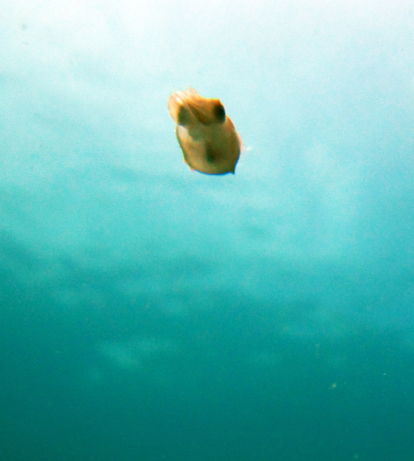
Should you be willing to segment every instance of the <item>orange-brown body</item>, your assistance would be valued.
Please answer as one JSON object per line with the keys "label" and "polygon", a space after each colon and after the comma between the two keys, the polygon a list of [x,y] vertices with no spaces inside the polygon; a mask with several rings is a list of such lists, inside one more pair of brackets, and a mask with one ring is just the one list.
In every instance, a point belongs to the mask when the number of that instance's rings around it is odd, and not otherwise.
{"label": "orange-brown body", "polygon": [[236,164],[240,156],[241,140],[231,120],[227,117],[223,106],[219,99],[209,99],[201,97],[193,88],[186,91],[176,91],[168,98],[168,112],[176,124],[176,135],[184,156],[184,160],[190,168],[206,174],[217,174],[234,173]]}

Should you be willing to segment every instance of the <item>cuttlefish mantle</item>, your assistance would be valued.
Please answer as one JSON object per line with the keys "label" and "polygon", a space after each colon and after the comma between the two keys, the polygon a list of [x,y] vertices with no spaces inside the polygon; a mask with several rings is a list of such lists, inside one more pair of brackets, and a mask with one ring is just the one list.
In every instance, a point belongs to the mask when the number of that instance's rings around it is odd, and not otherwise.
{"label": "cuttlefish mantle", "polygon": [[195,90],[190,88],[186,91],[178,91],[171,94],[168,100],[168,110],[171,117],[176,124],[176,135],[184,156],[184,160],[191,169],[208,174],[218,174],[234,173],[237,162],[239,158],[242,144],[239,136],[231,120],[226,114],[223,104],[217,99],[202,98]]}

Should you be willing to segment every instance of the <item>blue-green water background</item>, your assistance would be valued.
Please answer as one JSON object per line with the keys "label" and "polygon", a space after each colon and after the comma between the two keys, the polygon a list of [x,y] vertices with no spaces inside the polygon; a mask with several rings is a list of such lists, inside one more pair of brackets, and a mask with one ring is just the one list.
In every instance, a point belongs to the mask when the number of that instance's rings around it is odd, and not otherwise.
{"label": "blue-green water background", "polygon": [[[408,1],[283,0],[118,2],[91,0],[18,0],[3,4],[0,25],[0,455],[1,461],[352,461],[414,461],[414,6]],[[192,172],[184,164],[166,108],[168,94],[192,86],[204,96],[221,98],[246,146],[235,175],[212,177]]]}

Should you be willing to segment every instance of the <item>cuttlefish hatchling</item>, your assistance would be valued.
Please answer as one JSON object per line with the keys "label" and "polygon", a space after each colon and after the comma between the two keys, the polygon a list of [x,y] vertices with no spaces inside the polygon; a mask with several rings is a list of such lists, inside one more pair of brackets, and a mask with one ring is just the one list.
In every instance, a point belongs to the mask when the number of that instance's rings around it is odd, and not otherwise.
{"label": "cuttlefish hatchling", "polygon": [[184,160],[192,170],[207,174],[218,174],[234,173],[237,162],[239,158],[242,144],[239,136],[230,118],[226,115],[224,107],[219,99],[210,99],[201,97],[195,90],[190,88],[186,91],[178,91],[171,94],[168,100],[168,112],[176,124],[176,135],[180,146],[183,152]]}

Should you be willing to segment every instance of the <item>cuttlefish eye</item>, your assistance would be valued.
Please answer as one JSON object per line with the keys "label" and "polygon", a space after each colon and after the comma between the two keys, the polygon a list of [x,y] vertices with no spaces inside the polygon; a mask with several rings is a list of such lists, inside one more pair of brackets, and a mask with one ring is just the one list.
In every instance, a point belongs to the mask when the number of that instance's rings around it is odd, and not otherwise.
{"label": "cuttlefish eye", "polygon": [[241,149],[241,140],[231,120],[226,114],[223,104],[217,99],[202,98],[195,90],[190,88],[186,91],[178,91],[171,94],[168,100],[168,106],[169,114],[176,124],[176,135],[184,156],[184,160],[191,169],[208,174],[219,174],[234,173],[236,164],[239,158]]}
{"label": "cuttlefish eye", "polygon": [[224,107],[221,102],[215,106],[213,110],[214,111],[214,115],[219,122],[220,120],[220,123],[224,123],[225,121],[226,115]]}

